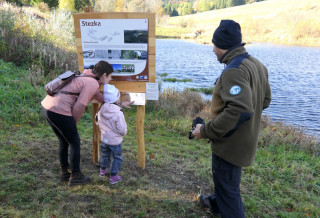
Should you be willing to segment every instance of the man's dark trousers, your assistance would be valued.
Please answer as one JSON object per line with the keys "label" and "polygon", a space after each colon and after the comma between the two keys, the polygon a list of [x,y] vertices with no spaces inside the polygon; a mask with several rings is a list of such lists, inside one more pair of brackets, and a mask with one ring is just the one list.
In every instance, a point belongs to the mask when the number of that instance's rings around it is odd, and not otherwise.
{"label": "man's dark trousers", "polygon": [[231,164],[215,155],[216,154],[212,154],[212,168],[213,178],[215,189],[215,194],[210,195],[209,199],[210,203],[213,208],[218,210],[222,218],[244,218],[245,214],[243,205],[240,194],[240,187],[242,168]]}

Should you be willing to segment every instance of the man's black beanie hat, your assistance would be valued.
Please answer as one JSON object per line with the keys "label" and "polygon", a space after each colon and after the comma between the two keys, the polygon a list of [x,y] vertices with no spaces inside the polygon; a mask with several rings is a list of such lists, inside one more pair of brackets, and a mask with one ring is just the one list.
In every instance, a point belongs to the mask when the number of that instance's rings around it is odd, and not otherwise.
{"label": "man's black beanie hat", "polygon": [[231,48],[239,45],[240,47],[242,40],[241,28],[238,23],[232,20],[221,20],[220,24],[213,34],[212,43],[218,48],[227,50]]}

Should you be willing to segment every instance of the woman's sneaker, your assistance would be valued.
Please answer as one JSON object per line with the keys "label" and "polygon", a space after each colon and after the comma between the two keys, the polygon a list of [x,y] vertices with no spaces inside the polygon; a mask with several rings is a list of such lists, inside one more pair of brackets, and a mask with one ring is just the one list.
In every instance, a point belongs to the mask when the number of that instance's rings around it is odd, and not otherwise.
{"label": "woman's sneaker", "polygon": [[109,183],[111,184],[115,184],[121,181],[122,179],[122,177],[118,175],[114,175],[116,176],[110,176],[110,177]]}
{"label": "woman's sneaker", "polygon": [[100,170],[99,176],[101,177],[104,177],[107,172],[107,167],[104,171],[101,167]]}

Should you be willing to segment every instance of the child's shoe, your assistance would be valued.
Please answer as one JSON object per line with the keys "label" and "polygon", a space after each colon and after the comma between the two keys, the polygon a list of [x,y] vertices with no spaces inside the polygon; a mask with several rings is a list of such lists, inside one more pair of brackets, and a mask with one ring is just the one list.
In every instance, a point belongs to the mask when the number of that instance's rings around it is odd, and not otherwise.
{"label": "child's shoe", "polygon": [[102,177],[104,177],[107,172],[107,167],[104,171],[101,167],[100,169],[100,173],[99,176]]}
{"label": "child's shoe", "polygon": [[122,179],[122,177],[118,175],[114,175],[116,176],[110,176],[110,177],[109,183],[111,184],[115,184],[121,181]]}

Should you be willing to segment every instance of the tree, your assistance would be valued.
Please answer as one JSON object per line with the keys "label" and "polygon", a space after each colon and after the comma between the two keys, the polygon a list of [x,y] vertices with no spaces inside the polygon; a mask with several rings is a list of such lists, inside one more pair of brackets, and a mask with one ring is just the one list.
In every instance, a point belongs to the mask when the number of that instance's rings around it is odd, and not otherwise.
{"label": "tree", "polygon": [[179,16],[179,15],[176,9],[174,8],[173,7],[172,13],[169,15],[173,17],[174,16]]}
{"label": "tree", "polygon": [[226,7],[231,7],[235,6],[244,5],[245,4],[245,0],[228,0],[226,4]]}
{"label": "tree", "polygon": [[13,3],[19,6],[22,6],[23,5],[22,0],[6,0],[6,2],[11,3]]}
{"label": "tree", "polygon": [[192,5],[191,1],[190,3],[189,1],[186,6],[186,14],[193,14],[194,12]]}
{"label": "tree", "polygon": [[146,0],[145,3],[146,7],[146,11],[149,12],[155,13],[159,16],[157,17],[163,16],[161,15],[165,12],[164,11],[162,7],[162,3],[161,0]]}
{"label": "tree", "polygon": [[188,14],[192,14],[193,12],[192,3],[187,2],[184,2],[180,3],[178,8],[177,11],[178,9],[178,14],[181,16]]}
{"label": "tree", "polygon": [[75,0],[75,9],[78,11],[83,11],[85,7],[93,6],[92,5],[90,0]]}
{"label": "tree", "polygon": [[130,12],[144,12],[144,1],[142,0],[133,0],[129,1],[127,0],[125,6],[127,11]]}
{"label": "tree", "polygon": [[71,11],[75,11],[75,1],[73,0],[60,0],[59,3],[59,9],[63,9]]}
{"label": "tree", "polygon": [[59,3],[59,1],[57,0],[46,0],[42,1],[46,3],[47,4],[48,4],[49,7],[52,8],[58,7]]}
{"label": "tree", "polygon": [[218,1],[218,7],[219,9],[226,8],[226,0],[222,0]]}
{"label": "tree", "polygon": [[109,12],[114,11],[114,10],[116,6],[116,0],[96,0],[96,2],[94,6],[95,6],[95,10],[97,11],[104,12]]}
{"label": "tree", "polygon": [[195,13],[199,11],[199,0],[197,0],[193,2],[193,9]]}
{"label": "tree", "polygon": [[200,12],[209,11],[210,9],[210,4],[209,0],[200,0],[199,3],[199,10]]}
{"label": "tree", "polygon": [[173,4],[169,3],[165,5],[163,5],[164,11],[165,14],[170,15],[172,12],[172,5]]}

